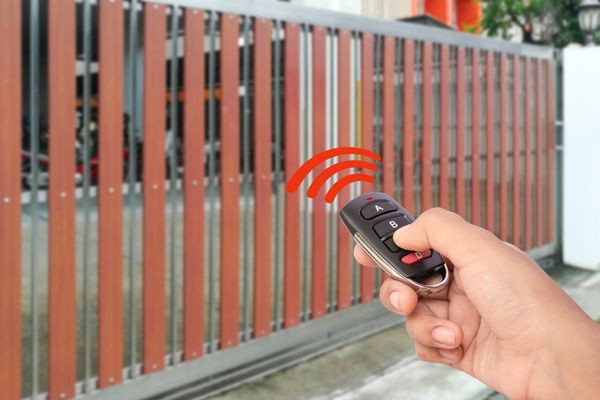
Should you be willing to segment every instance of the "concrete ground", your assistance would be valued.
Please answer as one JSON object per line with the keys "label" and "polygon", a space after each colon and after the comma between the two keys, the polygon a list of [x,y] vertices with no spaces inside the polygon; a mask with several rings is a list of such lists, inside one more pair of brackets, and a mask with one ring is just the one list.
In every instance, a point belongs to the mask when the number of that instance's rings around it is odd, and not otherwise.
{"label": "concrete ground", "polygon": [[[214,397],[214,400],[312,399],[318,400],[399,399],[434,399],[438,400],[475,399],[499,400],[505,398],[470,376],[442,365],[436,365],[423,362],[416,358],[411,341],[403,325],[356,342],[320,357]],[[592,272],[566,267],[553,268],[550,273],[563,287],[586,311],[594,319],[600,319],[600,272]]]}

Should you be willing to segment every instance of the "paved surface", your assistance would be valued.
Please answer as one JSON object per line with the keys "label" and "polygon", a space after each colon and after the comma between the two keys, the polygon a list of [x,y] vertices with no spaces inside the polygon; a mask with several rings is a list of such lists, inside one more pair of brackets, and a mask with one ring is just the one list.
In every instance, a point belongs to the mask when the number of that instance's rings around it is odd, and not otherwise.
{"label": "paved surface", "polygon": [[339,400],[370,399],[397,399],[412,400],[423,399],[450,400],[459,398],[466,399],[474,399],[483,397],[490,391],[485,385],[463,372],[449,370],[445,365],[433,365],[421,361],[411,355],[380,375],[364,382],[362,386],[355,390],[338,395],[334,394],[325,397]]}
{"label": "paved surface", "polygon": [[[307,399],[320,400],[397,399],[434,399],[438,400],[475,399],[490,399],[499,400],[504,398],[470,376],[442,365],[428,364],[417,359],[414,354],[412,342],[403,327],[397,327],[352,344],[323,356],[255,382],[250,383],[216,397],[219,400]],[[600,272],[591,272],[565,267],[554,269],[551,274],[576,301],[595,319],[600,318]]]}

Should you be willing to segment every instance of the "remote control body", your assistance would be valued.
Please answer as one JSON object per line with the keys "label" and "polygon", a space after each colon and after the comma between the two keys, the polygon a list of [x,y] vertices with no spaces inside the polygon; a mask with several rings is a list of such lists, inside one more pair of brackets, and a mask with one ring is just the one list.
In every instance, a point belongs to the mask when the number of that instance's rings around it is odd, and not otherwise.
{"label": "remote control body", "polygon": [[[418,252],[401,249],[393,241],[393,234],[397,229],[414,221],[414,217],[389,195],[382,193],[369,193],[355,198],[342,207],[339,213],[340,218],[357,243],[376,263],[394,279],[401,281],[413,288],[418,295],[426,297],[443,290],[450,281],[450,273],[444,260],[439,253],[432,249],[425,251]],[[441,275],[437,282],[431,283],[429,278]]]}

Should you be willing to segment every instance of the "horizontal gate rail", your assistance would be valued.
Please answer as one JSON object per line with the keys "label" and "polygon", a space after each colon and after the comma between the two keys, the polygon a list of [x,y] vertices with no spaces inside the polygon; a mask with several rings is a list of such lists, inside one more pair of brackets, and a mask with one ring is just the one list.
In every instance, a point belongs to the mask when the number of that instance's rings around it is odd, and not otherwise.
{"label": "horizontal gate rail", "polygon": [[498,52],[506,52],[539,58],[550,59],[554,58],[554,49],[547,47],[521,44],[490,38],[486,38],[439,28],[421,26],[421,25],[398,21],[384,21],[378,19],[289,4],[274,2],[263,3],[259,0],[251,2],[239,2],[235,0],[141,0],[147,2],[165,4],[175,4],[185,7],[200,8],[270,19],[281,19],[289,22],[304,23],[338,29],[366,32],[380,35],[435,42],[449,45],[470,47]]}

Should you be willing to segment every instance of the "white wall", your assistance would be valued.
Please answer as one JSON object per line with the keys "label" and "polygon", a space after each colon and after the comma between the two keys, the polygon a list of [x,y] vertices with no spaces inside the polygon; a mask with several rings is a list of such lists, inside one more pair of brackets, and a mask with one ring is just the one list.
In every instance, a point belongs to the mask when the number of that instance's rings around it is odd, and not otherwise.
{"label": "white wall", "polygon": [[362,4],[361,0],[292,0],[291,2],[293,3],[310,7],[320,8],[329,10],[355,14],[362,14]]}
{"label": "white wall", "polygon": [[564,50],[564,172],[563,214],[564,242],[563,256],[566,264],[583,268],[600,269],[600,48],[568,48]]}
{"label": "white wall", "polygon": [[411,2],[403,0],[291,0],[291,2],[296,4],[335,11],[368,16],[376,18],[389,19],[394,19],[407,17],[411,15]]}

